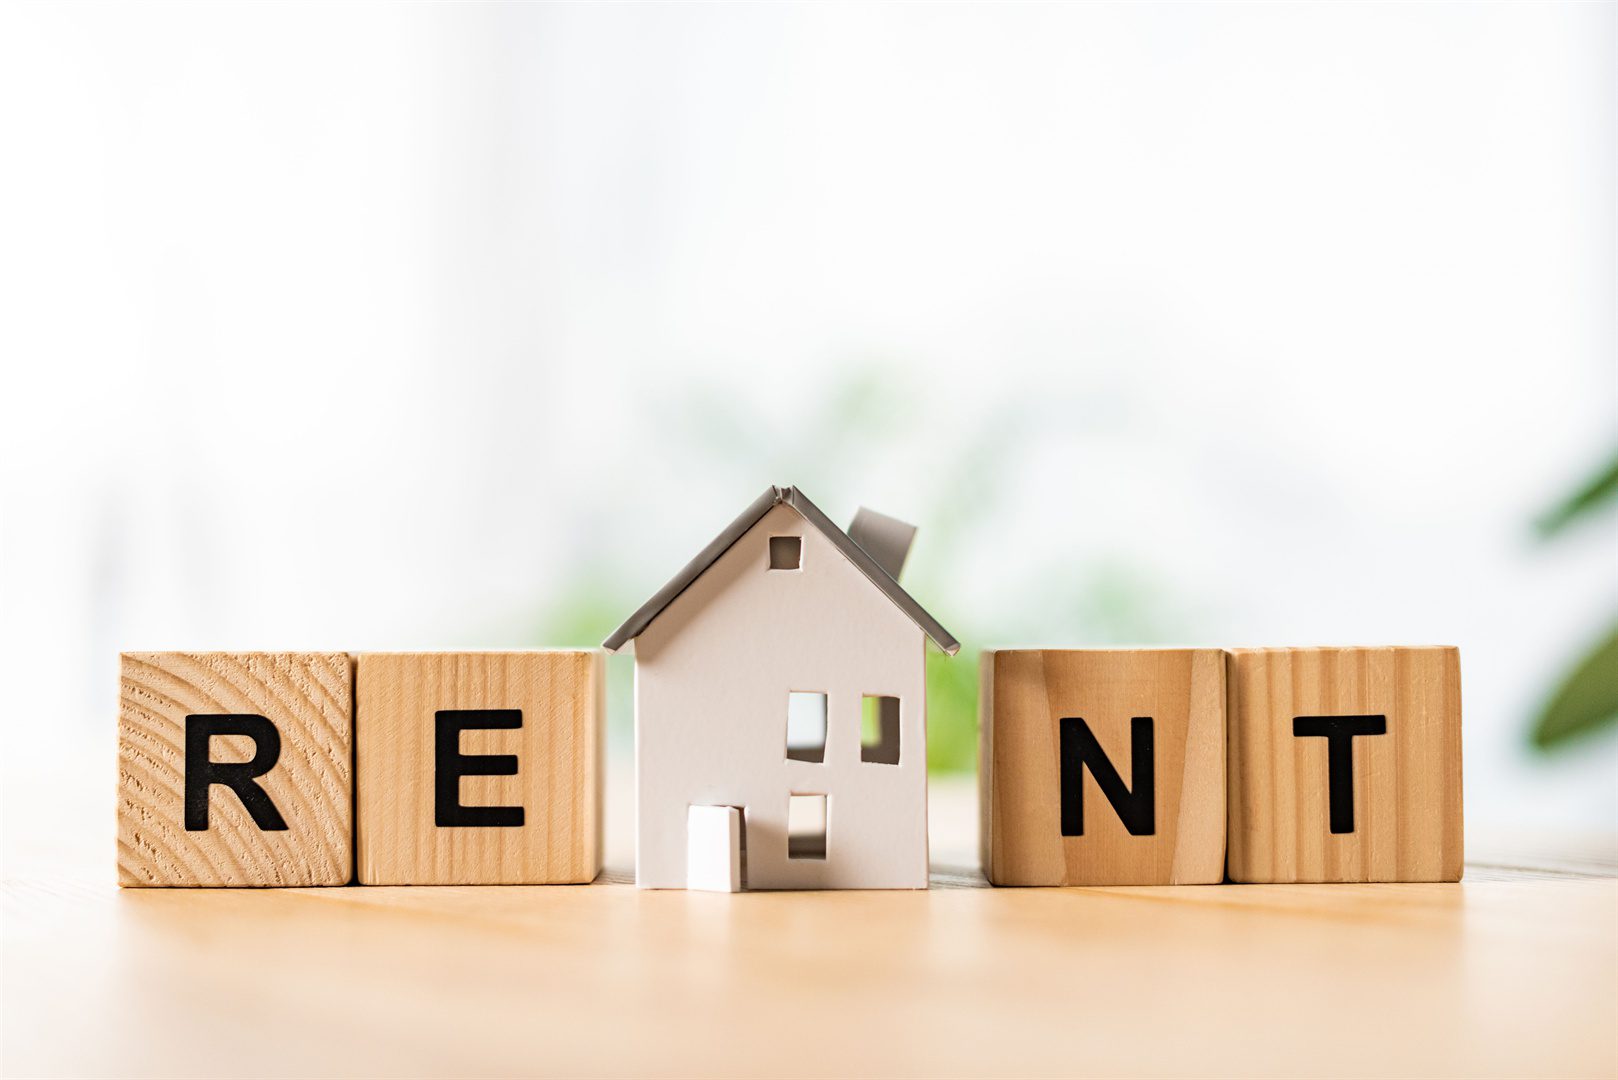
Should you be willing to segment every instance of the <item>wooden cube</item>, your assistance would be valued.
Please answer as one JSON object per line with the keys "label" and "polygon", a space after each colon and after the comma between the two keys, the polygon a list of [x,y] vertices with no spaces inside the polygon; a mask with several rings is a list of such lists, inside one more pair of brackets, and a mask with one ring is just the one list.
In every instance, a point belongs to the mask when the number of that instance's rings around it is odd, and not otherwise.
{"label": "wooden cube", "polygon": [[1229,781],[1229,875],[1236,882],[1459,881],[1463,862],[1459,651],[1443,647],[1400,648],[1285,648],[1232,650],[1228,679]]}
{"label": "wooden cube", "polygon": [[541,884],[590,882],[600,871],[604,654],[597,650],[360,654],[356,671],[358,876],[361,884]]}
{"label": "wooden cube", "polygon": [[981,660],[981,846],[985,874],[996,885],[1111,885],[1212,884],[1223,880],[1225,833],[1225,660],[1218,649],[1019,649],[984,651]]}
{"label": "wooden cube", "polygon": [[347,884],[352,866],[351,802],[352,664],[344,653],[219,653],[133,652],[122,654],[120,664],[118,877],[122,886],[299,886]]}

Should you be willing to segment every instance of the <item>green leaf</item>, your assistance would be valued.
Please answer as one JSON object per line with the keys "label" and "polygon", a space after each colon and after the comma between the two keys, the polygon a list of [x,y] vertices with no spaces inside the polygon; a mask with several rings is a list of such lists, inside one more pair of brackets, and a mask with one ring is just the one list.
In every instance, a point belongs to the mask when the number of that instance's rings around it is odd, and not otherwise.
{"label": "green leaf", "polygon": [[977,755],[978,664],[975,650],[964,649],[953,658],[929,650],[926,660],[928,747],[929,770],[934,773],[969,772],[975,768]]}
{"label": "green leaf", "polygon": [[1535,528],[1543,539],[1558,533],[1571,523],[1618,497],[1618,450],[1612,459],[1563,502],[1540,517],[1536,522]]}
{"label": "green leaf", "polygon": [[1618,721],[1618,625],[1615,625],[1598,645],[1565,677],[1538,718],[1531,733],[1532,742],[1540,749],[1550,748],[1577,736],[1588,734]]}

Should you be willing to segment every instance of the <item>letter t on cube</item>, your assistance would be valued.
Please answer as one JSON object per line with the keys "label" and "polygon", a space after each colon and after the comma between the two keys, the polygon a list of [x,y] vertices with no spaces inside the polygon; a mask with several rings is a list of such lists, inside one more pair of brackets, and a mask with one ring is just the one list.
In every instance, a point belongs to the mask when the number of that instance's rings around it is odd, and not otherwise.
{"label": "letter t on cube", "polygon": [[1229,786],[1229,877],[1241,883],[1304,882],[1459,881],[1462,871],[1461,703],[1458,650],[1446,647],[1278,648],[1232,650],[1228,670]]}

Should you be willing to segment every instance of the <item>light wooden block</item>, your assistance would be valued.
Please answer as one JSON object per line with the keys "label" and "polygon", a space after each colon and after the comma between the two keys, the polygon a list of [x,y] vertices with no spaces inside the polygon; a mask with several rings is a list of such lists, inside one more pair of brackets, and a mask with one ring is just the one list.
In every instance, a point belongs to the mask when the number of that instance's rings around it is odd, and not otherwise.
{"label": "light wooden block", "polygon": [[[1461,699],[1458,649],[1442,647],[1350,648],[1244,649],[1229,653],[1229,875],[1236,882],[1458,881],[1462,873]],[[1329,724],[1383,732],[1333,738],[1309,734]],[[1339,744],[1338,776],[1332,776],[1332,743]],[[1331,807],[1336,784],[1338,807]]]}
{"label": "light wooden block", "polygon": [[122,886],[303,886],[347,884],[352,872],[352,664],[344,653],[223,653],[129,652],[120,657],[118,880]]}
{"label": "light wooden block", "polygon": [[[985,875],[995,885],[1112,885],[1213,884],[1223,880],[1225,833],[1225,660],[1219,649],[1017,649],[984,651],[981,660],[980,738],[981,844]],[[1110,799],[1098,777],[1109,764],[1117,780]],[[1138,740],[1137,731],[1150,734],[1150,754]],[[1098,749],[1108,765],[1095,761]]]}
{"label": "light wooden block", "polygon": [[360,654],[356,672],[357,859],[361,884],[553,884],[590,882],[600,871],[604,654],[597,650]]}

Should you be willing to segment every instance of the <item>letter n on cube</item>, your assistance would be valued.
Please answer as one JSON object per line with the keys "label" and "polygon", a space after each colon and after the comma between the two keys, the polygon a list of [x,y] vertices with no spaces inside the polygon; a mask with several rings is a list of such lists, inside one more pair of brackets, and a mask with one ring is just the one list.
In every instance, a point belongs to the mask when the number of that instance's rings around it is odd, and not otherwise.
{"label": "letter n on cube", "polygon": [[981,658],[980,837],[985,874],[995,885],[1109,885],[1214,884],[1223,880],[1225,843],[1225,663],[1218,649],[1014,649],[985,651]]}

